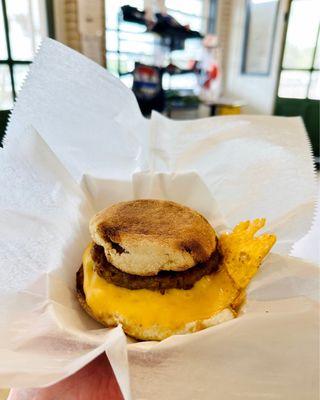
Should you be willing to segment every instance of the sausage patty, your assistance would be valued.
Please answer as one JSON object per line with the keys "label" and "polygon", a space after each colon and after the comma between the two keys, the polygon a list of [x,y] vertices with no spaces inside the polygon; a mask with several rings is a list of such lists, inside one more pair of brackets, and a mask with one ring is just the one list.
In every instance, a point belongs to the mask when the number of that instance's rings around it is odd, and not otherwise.
{"label": "sausage patty", "polygon": [[95,270],[101,277],[117,286],[123,287],[131,290],[146,289],[157,291],[164,293],[166,289],[174,288],[187,290],[192,288],[196,282],[206,275],[208,275],[218,270],[221,258],[218,249],[214,251],[208,261],[198,264],[187,270],[178,272],[174,271],[160,271],[156,276],[140,276],[126,273],[118,269],[108,262],[104,252],[104,247],[94,244],[91,250],[91,255],[94,262],[94,266]]}

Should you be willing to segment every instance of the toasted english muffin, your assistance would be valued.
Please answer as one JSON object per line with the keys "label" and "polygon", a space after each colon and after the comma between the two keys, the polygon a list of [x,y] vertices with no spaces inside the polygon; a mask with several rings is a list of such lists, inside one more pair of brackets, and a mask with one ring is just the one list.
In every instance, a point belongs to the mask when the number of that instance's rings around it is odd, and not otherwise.
{"label": "toasted english muffin", "polygon": [[136,200],[127,202],[121,202],[103,210],[97,214],[91,219],[89,228],[93,241],[98,245],[103,246],[107,260],[115,267],[127,273],[144,276],[156,275],[161,271],[184,271],[199,263],[207,261],[216,248],[217,243],[215,231],[204,217],[197,212],[185,206],[170,201],[158,200]]}

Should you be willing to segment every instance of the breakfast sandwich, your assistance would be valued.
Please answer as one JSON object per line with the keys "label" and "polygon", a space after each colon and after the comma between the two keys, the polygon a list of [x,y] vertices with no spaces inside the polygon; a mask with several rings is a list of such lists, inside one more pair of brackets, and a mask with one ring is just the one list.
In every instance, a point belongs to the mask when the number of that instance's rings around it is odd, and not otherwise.
{"label": "breakfast sandwich", "polygon": [[255,238],[256,232],[264,226],[266,220],[260,219],[239,223],[232,232],[223,234],[218,238],[214,229],[201,214],[183,205],[170,201],[145,199],[118,203],[97,213],[91,220],[89,225],[92,241],[84,251],[82,264],[77,274],[77,295],[81,305],[93,318],[109,328],[120,324],[128,335],[141,340],[161,340],[175,334],[194,332],[235,317],[245,298],[245,288],[256,273],[263,259],[268,253],[276,240],[274,235],[264,234]]}

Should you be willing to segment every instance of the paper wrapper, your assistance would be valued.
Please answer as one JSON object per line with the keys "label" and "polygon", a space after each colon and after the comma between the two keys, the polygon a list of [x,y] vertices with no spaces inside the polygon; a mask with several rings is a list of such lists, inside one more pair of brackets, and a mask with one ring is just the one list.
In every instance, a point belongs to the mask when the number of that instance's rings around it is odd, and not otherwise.
{"label": "paper wrapper", "polygon": [[[103,351],[107,352],[125,399],[144,399],[317,399],[317,356],[318,352],[317,301],[317,268],[311,264],[287,256],[293,244],[309,230],[312,218],[315,184],[309,143],[300,118],[242,116],[220,117],[181,122],[171,121],[157,114],[148,121],[142,117],[133,94],[116,79],[91,61],[55,42],[48,40],[42,45],[13,112],[1,154],[0,277],[0,385],[6,387],[37,387],[52,384],[75,372]],[[89,240],[88,221],[96,211],[117,201],[145,197],[169,199],[191,206],[204,214],[219,233],[246,219],[267,217],[267,229],[278,236],[277,244],[248,289],[248,300],[238,318],[197,333],[172,337],[162,342],[128,343],[120,326],[113,329],[102,328],[81,310],[75,297],[75,274],[81,263],[82,253]]]}

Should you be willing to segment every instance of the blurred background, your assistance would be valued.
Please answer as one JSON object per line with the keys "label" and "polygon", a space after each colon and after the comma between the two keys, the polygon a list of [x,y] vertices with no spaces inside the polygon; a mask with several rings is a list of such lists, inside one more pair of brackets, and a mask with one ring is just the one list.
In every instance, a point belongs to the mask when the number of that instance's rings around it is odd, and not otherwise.
{"label": "blurred background", "polygon": [[143,114],[148,117],[153,109],[175,119],[191,119],[214,115],[223,115],[243,113],[302,117],[311,140],[315,157],[319,162],[320,41],[319,36],[320,4],[317,0],[85,0],[0,0],[0,138],[4,133],[10,110],[21,88],[38,47],[43,37],[51,37],[84,54],[107,69],[122,80],[124,84],[133,89]]}

